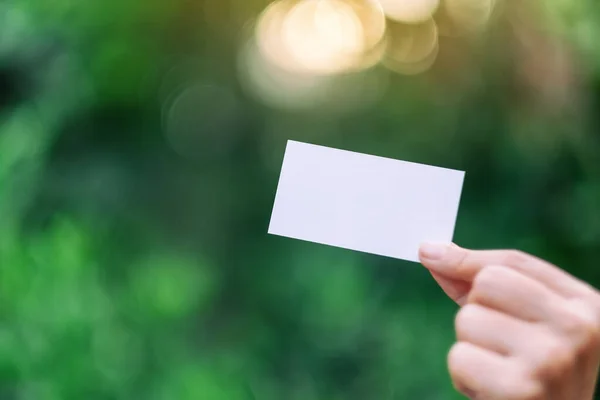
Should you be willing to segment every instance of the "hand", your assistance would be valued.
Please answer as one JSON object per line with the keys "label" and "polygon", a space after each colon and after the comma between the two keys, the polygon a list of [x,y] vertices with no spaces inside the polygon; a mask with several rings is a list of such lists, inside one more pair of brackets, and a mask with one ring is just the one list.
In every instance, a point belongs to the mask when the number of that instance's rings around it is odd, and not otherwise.
{"label": "hand", "polygon": [[426,244],[421,247],[420,255],[421,261],[446,293],[461,306],[455,321],[457,340],[448,354],[448,365],[455,388],[472,399],[499,400],[592,400],[597,377],[600,357],[600,292],[549,263],[521,252],[512,250],[486,251],[474,251],[463,249],[455,245]]}

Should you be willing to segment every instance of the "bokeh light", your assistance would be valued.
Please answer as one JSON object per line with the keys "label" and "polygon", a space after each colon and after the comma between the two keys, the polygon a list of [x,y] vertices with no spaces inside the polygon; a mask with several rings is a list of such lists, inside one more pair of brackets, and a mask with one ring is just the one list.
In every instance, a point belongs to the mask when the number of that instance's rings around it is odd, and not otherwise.
{"label": "bokeh light", "polygon": [[[289,55],[289,51],[284,45],[281,34],[283,25],[286,17],[294,5],[294,1],[290,0],[282,0],[270,4],[259,17],[256,25],[255,34],[256,38],[255,41],[261,57],[263,57],[267,63],[274,65],[281,69],[292,70],[296,69],[296,65]],[[243,54],[246,49],[241,50]]]}
{"label": "bokeh light", "polygon": [[326,1],[318,0],[281,0],[271,4],[260,16],[256,25],[256,40],[261,54],[271,63],[278,67],[292,72],[319,75],[343,73],[362,65],[362,59],[382,41],[385,31],[385,20],[382,10],[376,3],[366,0],[361,1],[331,0]]}
{"label": "bokeh light", "polygon": [[386,66],[392,70],[400,74],[405,75],[416,75],[427,71],[433,66],[437,59],[439,52],[439,45],[437,40],[431,52],[424,58],[417,61],[411,62],[403,62],[405,63],[398,62],[393,59],[386,59]]}
{"label": "bokeh light", "polygon": [[296,5],[288,15],[282,27],[283,40],[292,58],[302,70],[312,73],[321,74],[337,73],[348,69],[364,47],[364,34],[360,22],[354,14],[352,9],[345,2],[334,0],[327,1],[313,0],[307,0]]}
{"label": "bokeh light", "polygon": [[385,66],[399,73],[411,75],[426,71],[434,63],[437,56],[439,42],[437,28],[435,21],[431,18],[425,22],[418,24],[411,24],[393,23],[388,25],[389,39],[389,44],[383,61]]}
{"label": "bokeh light", "polygon": [[[245,45],[240,54],[238,65],[240,83],[247,94],[268,106],[276,109],[301,111],[305,110],[320,111],[325,113],[340,112],[348,112],[369,107],[380,99],[387,87],[387,75],[381,71],[375,70],[361,71],[337,75],[317,75],[290,71],[268,62],[260,53],[254,41],[251,40]],[[380,49],[379,58],[382,53]]]}
{"label": "bokeh light", "polygon": [[271,63],[263,57],[255,42],[250,40],[243,48],[240,54],[239,63],[240,82],[244,89],[253,97],[271,107],[289,109],[304,109],[319,104],[326,92],[325,88],[331,78],[327,77],[296,73],[290,71],[278,65]]}
{"label": "bokeh light", "polygon": [[368,53],[378,46],[385,39],[386,25],[386,21],[384,12],[380,4],[377,0],[344,0],[350,6],[351,6],[356,16],[361,21],[364,38],[364,45],[363,52]]}
{"label": "bokeh light", "polygon": [[437,61],[440,50],[439,36],[459,37],[477,33],[489,26],[497,6],[501,0],[412,0],[408,1],[386,0],[278,0],[271,3],[257,18],[250,38],[240,53],[239,73],[242,85],[263,103],[279,108],[299,109],[316,108],[331,102],[332,87],[339,85],[338,77],[351,74],[356,74],[380,65],[396,73],[404,75],[415,75],[428,71]]}
{"label": "bokeh light", "polygon": [[[383,56],[386,45],[386,18],[379,4],[371,0],[280,0],[270,4],[258,18],[252,36],[241,49],[238,64],[241,84],[250,94],[271,107],[293,109],[319,108],[324,106],[329,109],[343,109],[353,101],[339,98],[339,93],[345,93],[351,87],[363,87],[364,77],[361,73],[378,64]],[[356,75],[350,79],[347,75]]]}
{"label": "bokeh light", "polygon": [[445,0],[443,4],[445,11],[450,19],[452,20],[454,26],[459,28],[462,32],[470,32],[482,30],[490,20],[494,10],[497,0]]}
{"label": "bokeh light", "polygon": [[412,23],[422,22],[427,20],[432,17],[432,16],[440,5],[440,0],[379,0],[388,18],[399,22]]}

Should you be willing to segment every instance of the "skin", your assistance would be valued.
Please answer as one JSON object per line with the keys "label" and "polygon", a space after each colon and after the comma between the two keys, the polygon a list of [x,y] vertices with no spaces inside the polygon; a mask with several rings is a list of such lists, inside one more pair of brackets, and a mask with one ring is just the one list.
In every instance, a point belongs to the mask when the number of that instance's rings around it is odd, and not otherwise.
{"label": "skin", "polygon": [[452,244],[430,244],[421,245],[420,260],[447,295],[461,307],[455,319],[456,341],[448,355],[448,367],[455,388],[472,400],[592,400],[600,362],[600,292],[555,266],[533,256],[514,250],[475,251],[464,249]]}

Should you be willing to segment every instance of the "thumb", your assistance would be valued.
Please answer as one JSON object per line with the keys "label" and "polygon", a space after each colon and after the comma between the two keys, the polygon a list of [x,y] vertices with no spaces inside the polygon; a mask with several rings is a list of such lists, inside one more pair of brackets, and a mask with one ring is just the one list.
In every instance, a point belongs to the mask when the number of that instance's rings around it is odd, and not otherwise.
{"label": "thumb", "polygon": [[459,247],[453,244],[423,244],[420,249],[419,256],[423,265],[429,270],[432,276],[446,294],[459,305],[462,306],[466,301],[467,296],[471,288],[471,282],[460,278],[450,272],[445,274],[437,268],[430,268],[433,266],[431,258],[438,258],[440,252],[444,252],[446,256],[449,250],[460,249]]}

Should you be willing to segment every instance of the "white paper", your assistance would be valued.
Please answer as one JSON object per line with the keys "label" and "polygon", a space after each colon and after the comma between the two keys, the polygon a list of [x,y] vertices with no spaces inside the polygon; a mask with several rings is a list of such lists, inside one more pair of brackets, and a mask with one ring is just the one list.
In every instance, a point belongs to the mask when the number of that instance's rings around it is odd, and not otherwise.
{"label": "white paper", "polygon": [[452,241],[464,177],[464,172],[325,147],[288,140],[268,232],[271,234],[411,261],[418,261],[418,247],[423,242],[448,242]]}

